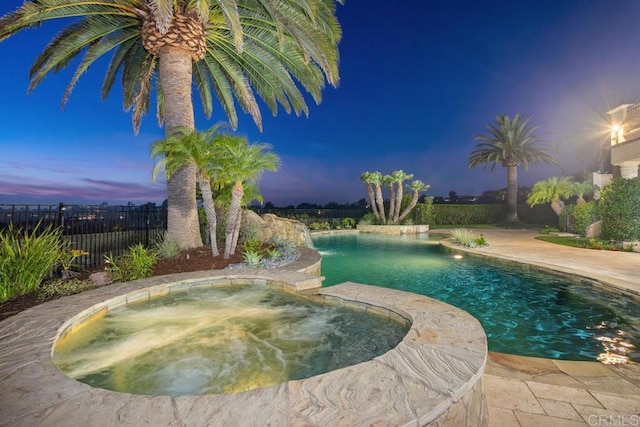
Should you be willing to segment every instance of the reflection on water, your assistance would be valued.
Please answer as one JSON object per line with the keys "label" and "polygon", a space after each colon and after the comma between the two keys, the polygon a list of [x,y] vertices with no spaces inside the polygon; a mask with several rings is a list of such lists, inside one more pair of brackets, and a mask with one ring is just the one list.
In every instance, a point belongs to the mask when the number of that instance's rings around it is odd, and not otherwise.
{"label": "reflection on water", "polygon": [[492,263],[472,256],[455,257],[435,242],[420,238],[385,236],[370,234],[314,237],[317,250],[326,253],[322,261],[322,273],[325,277],[324,286],[350,281],[408,291],[429,296],[466,310],[480,321],[487,335],[490,350],[521,355],[570,360],[599,360],[605,363],[617,363],[630,360],[640,363],[640,308],[637,302],[623,296],[605,292],[558,277]]}
{"label": "reflection on water", "polygon": [[75,379],[93,386],[130,393],[173,396],[236,392],[308,377],[371,359],[396,346],[407,330],[398,324],[363,312],[324,305],[261,286],[235,286],[221,288],[197,289],[115,309],[102,318],[90,321],[56,344],[53,359],[60,369]]}

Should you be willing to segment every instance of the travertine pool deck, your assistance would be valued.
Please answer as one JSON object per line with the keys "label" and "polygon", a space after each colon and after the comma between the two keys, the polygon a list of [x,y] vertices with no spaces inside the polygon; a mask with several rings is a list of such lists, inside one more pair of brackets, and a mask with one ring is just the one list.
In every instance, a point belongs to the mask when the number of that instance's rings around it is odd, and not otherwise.
{"label": "travertine pool deck", "polygon": [[[407,426],[426,425],[487,425],[487,409],[483,393],[482,380],[487,358],[486,336],[479,322],[464,311],[424,296],[353,283],[347,283],[320,290],[321,277],[295,271],[254,269],[234,269],[163,276],[107,286],[40,305],[0,322],[0,426],[200,426],[346,426],[369,425]],[[51,354],[57,336],[96,314],[127,303],[195,286],[204,286],[210,282],[262,285],[319,293],[325,302],[368,311],[410,325],[410,330],[398,346],[373,360],[308,378],[234,394],[171,397],[134,395],[94,388],[69,378],[54,365]]]}
{"label": "travertine pool deck", "polygon": [[[585,426],[640,426],[640,366],[636,363],[620,365],[604,365],[598,362],[565,361],[491,353],[484,378],[484,384],[489,412],[489,425],[494,427]],[[584,278],[595,280],[594,286],[602,287],[612,292],[624,294],[640,300],[640,253],[614,252],[572,248],[536,240],[536,231],[524,230],[478,229],[475,233],[484,235],[489,245],[482,248],[463,250],[447,242],[442,244],[456,250],[557,272],[577,280]]]}
{"label": "travertine pool deck", "polygon": [[[244,425],[255,419],[263,419],[273,402],[256,407],[245,399],[242,414],[234,419],[226,407],[216,410],[206,404],[206,397],[197,397],[190,406],[171,398],[122,395],[118,393],[104,394],[94,388],[88,392],[88,400],[77,399],[69,393],[72,380],[62,381],[54,387],[40,384],[36,379],[44,377],[45,367],[29,358],[20,359],[20,354],[36,345],[35,357],[50,357],[51,338],[43,349],[41,339],[29,338],[26,331],[45,327],[47,323],[57,322],[61,325],[64,319],[56,319],[55,312],[61,306],[75,306],[73,313],[81,312],[80,294],[45,304],[47,311],[37,316],[13,316],[11,326],[0,321],[0,425],[65,425],[203,425],[207,422],[197,414],[209,414],[212,425]],[[521,426],[640,426],[640,369],[637,364],[606,366],[596,362],[573,362],[490,353],[482,379],[488,407],[489,425],[498,427]],[[483,230],[474,230],[485,235],[490,246],[469,251],[477,254],[547,270],[559,271],[570,277],[594,279],[611,291],[640,296],[640,254],[574,249],[535,240],[536,232],[525,230]],[[356,399],[359,382],[346,388],[331,390],[331,396],[351,402],[354,407],[365,398],[373,401],[395,399],[395,391],[382,386],[378,394]],[[63,416],[67,406],[84,414],[84,422],[78,424]],[[288,425],[283,417],[271,426],[290,425],[312,425],[311,418],[290,420]],[[333,410],[333,403],[328,399],[315,415],[325,416]],[[37,403],[21,402],[21,395],[30,390]],[[156,423],[160,416],[165,421],[175,419],[176,414],[187,416],[179,421]],[[333,419],[335,425],[356,425],[345,419]],[[110,291],[110,286],[103,289],[115,296],[123,293],[123,289]],[[285,415],[282,406],[275,405],[276,414]],[[102,408],[119,408],[112,413],[103,414]],[[271,389],[261,389],[269,399],[273,396]],[[386,417],[380,424],[398,425]],[[305,397],[315,396],[321,405],[323,396],[309,394]],[[442,425],[464,425],[454,420]],[[267,425],[267,421],[254,425]]]}

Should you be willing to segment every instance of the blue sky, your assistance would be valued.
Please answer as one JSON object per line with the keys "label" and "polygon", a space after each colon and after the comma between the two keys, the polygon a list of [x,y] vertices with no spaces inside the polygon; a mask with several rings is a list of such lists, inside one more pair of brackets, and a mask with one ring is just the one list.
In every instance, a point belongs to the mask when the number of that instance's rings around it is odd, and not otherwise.
{"label": "blue sky", "polygon": [[[498,114],[532,114],[551,150],[558,156],[565,174],[572,174],[581,168],[581,151],[588,151],[589,144],[606,138],[606,111],[620,104],[640,101],[639,3],[633,0],[489,1],[427,1],[349,0],[337,9],[344,35],[340,47],[340,83],[337,89],[326,87],[321,105],[310,104],[310,118],[289,116],[282,111],[275,118],[263,107],[264,132],[260,134],[247,114],[240,117],[238,132],[255,141],[271,143],[284,164],[278,173],[266,173],[259,183],[265,200],[281,205],[302,203],[352,202],[367,196],[359,177],[363,171],[403,169],[432,186],[427,195],[476,194],[506,186],[505,170],[466,169],[469,154],[475,147],[474,135],[482,133]],[[0,141],[0,203],[87,203],[160,202],[166,197],[164,181],[152,182],[149,143],[163,136],[153,114],[145,116],[139,135],[133,133],[130,114],[123,111],[120,87],[114,87],[107,101],[100,100],[100,86],[106,70],[104,62],[95,65],[81,78],[63,111],[59,104],[74,67],[48,77],[28,96],[28,69],[53,35],[64,25],[62,21],[26,31],[0,43],[0,103],[2,107]],[[534,166],[527,172],[520,170],[519,184],[530,185],[549,176],[563,174],[558,167]],[[226,118],[218,107],[209,121],[199,111],[196,99],[196,125],[201,131]],[[22,0],[0,1],[0,16],[18,7]]]}

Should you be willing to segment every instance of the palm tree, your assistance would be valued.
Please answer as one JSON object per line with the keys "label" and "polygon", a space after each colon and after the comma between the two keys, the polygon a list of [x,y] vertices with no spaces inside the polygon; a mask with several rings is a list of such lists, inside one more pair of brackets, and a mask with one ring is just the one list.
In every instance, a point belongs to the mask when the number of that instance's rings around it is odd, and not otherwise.
{"label": "palm tree", "polygon": [[584,196],[593,192],[594,190],[594,186],[591,182],[587,181],[581,182],[572,182],[572,195],[577,196],[576,204],[582,204],[586,203]]}
{"label": "palm tree", "polygon": [[274,153],[270,151],[272,145],[261,143],[249,144],[245,137],[234,136],[226,134],[221,134],[216,137],[216,143],[220,151],[220,158],[221,172],[219,176],[221,181],[230,183],[232,187],[232,196],[227,215],[224,259],[228,259],[235,251],[239,235],[242,215],[241,207],[243,199],[245,182],[255,182],[265,170],[272,171],[278,170],[280,165],[280,158]]}
{"label": "palm tree", "polygon": [[375,192],[375,200],[377,207],[378,214],[378,218],[381,224],[386,224],[386,215],[384,207],[384,202],[382,190],[383,176],[380,171],[370,172],[369,179],[374,188]]}
{"label": "palm tree", "polygon": [[426,184],[419,180],[413,180],[408,186],[413,192],[411,200],[409,204],[398,218],[397,222],[401,222],[411,211],[415,207],[418,202],[420,193],[426,191],[430,188],[430,185]]}
{"label": "palm tree", "polygon": [[[122,75],[124,108],[132,111],[134,131],[138,130],[142,115],[148,111],[154,86],[159,120],[165,127],[165,136],[171,136],[181,126],[190,130],[195,128],[191,88],[194,81],[206,116],[212,115],[214,93],[233,127],[237,126],[236,101],[252,118],[261,130],[261,115],[256,95],[276,114],[280,104],[287,113],[308,113],[306,102],[294,79],[319,103],[325,80],[335,86],[338,82],[338,44],[342,32],[335,16],[336,0],[32,0],[26,2],[16,10],[0,18],[0,42],[24,29],[58,18],[71,18],[71,23],[54,37],[30,69],[30,92],[50,73],[59,71],[79,56],[77,68],[62,98],[63,106],[80,76],[99,59],[111,54],[102,88],[102,98],[108,95],[118,74]],[[195,165],[189,162],[173,173],[168,181],[168,235],[183,248],[201,246],[195,195]]]}
{"label": "palm tree", "polygon": [[412,179],[414,175],[412,174],[407,174],[402,170],[396,170],[391,175],[392,179],[397,183],[397,189],[395,193],[395,210],[390,210],[389,216],[395,224],[400,220],[400,213],[403,196],[403,183],[405,180]]}
{"label": "palm tree", "polygon": [[532,207],[537,204],[546,203],[550,203],[552,209],[557,216],[560,216],[563,206],[561,199],[574,195],[574,184],[569,177],[551,177],[546,180],[536,182],[533,187],[527,199],[527,203]]}
{"label": "palm tree", "polygon": [[387,217],[388,221],[392,223],[393,215],[395,211],[396,195],[395,181],[391,175],[384,175],[382,179],[382,183],[388,186],[390,195],[389,200],[389,213]]}
{"label": "palm tree", "polygon": [[217,220],[216,211],[212,191],[212,180],[217,180],[217,175],[220,171],[219,160],[215,157],[218,150],[215,138],[224,125],[217,124],[205,132],[192,131],[184,127],[175,128],[177,132],[164,139],[154,141],[151,146],[151,157],[163,156],[156,164],[153,170],[152,177],[154,181],[160,170],[164,168],[167,179],[171,179],[173,175],[187,164],[193,164],[196,168],[196,178],[202,195],[203,203],[208,224],[212,255],[219,256],[216,238]]}
{"label": "palm tree", "polygon": [[366,184],[368,195],[373,214],[377,218],[379,218],[379,215],[375,199],[375,192],[371,178],[371,172],[363,172],[360,176],[360,180]]}
{"label": "palm tree", "polygon": [[549,164],[555,163],[554,158],[548,153],[546,149],[537,147],[540,137],[535,133],[540,126],[531,123],[531,116],[522,116],[518,114],[512,119],[505,115],[497,115],[496,120],[497,125],[490,125],[486,128],[489,135],[476,135],[474,139],[484,141],[476,145],[477,149],[471,153],[467,167],[472,168],[482,164],[491,164],[491,172],[499,162],[507,170],[507,221],[514,222],[518,221],[517,210],[517,168],[522,163],[527,171],[530,163],[536,164],[542,162]]}

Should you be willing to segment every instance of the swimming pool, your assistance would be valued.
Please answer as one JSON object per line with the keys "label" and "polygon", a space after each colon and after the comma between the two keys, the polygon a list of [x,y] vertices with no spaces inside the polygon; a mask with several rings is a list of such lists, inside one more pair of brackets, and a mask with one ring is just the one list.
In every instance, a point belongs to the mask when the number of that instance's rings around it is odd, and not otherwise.
{"label": "swimming pool", "polygon": [[599,360],[606,361],[625,360],[640,361],[640,309],[635,301],[618,295],[612,295],[559,277],[507,266],[464,255],[460,258],[439,245],[436,238],[425,236],[385,236],[373,234],[346,234],[313,236],[315,247],[323,256],[322,273],[326,278],[324,286],[350,281],[402,290],[429,296],[466,310],[480,321],[486,331],[490,350],[520,355],[569,360]]}

